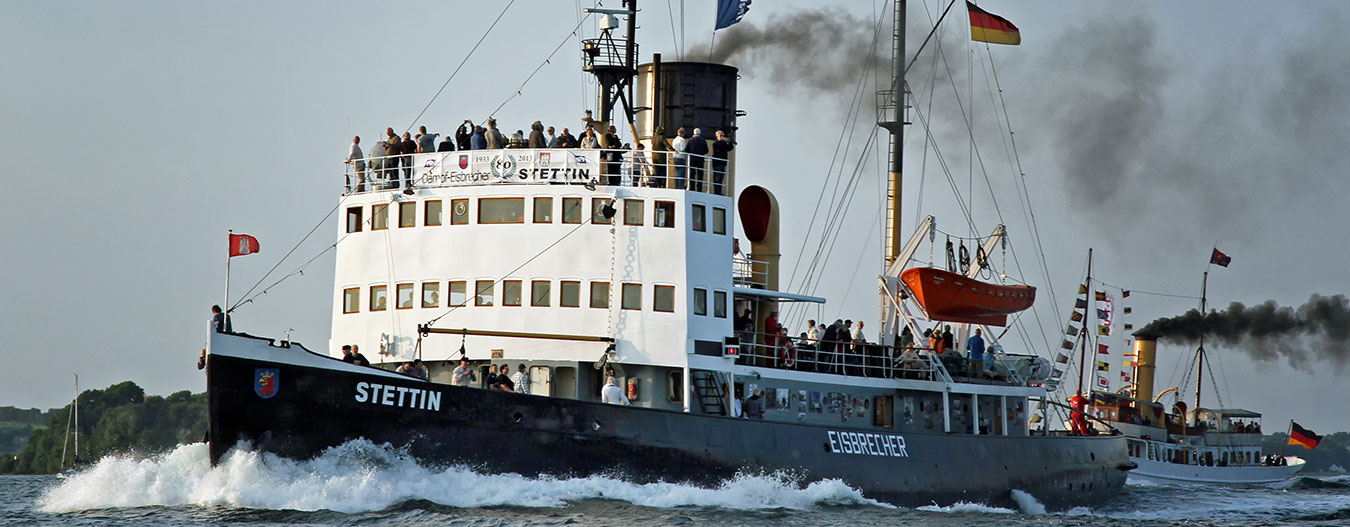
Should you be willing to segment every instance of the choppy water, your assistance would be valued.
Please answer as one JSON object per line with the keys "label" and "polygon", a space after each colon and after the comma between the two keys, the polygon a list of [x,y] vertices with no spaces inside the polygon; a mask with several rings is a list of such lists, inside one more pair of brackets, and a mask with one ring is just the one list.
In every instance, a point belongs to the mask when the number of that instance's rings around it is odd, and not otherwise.
{"label": "choppy water", "polygon": [[1065,525],[1152,526],[1174,524],[1213,526],[1246,525],[1350,525],[1350,476],[1303,477],[1279,485],[1233,488],[1170,486],[1133,486],[1107,504],[1048,515],[1032,495],[1016,494],[1020,511],[967,503],[949,507],[899,508],[871,500],[836,480],[802,485],[783,475],[742,475],[711,489],[671,483],[636,485],[605,476],[567,479],[527,478],[511,474],[482,474],[465,467],[428,469],[389,449],[354,441],[310,461],[296,462],[244,451],[231,452],[219,467],[210,468],[204,444],[185,445],[166,455],[149,458],[112,456],[73,476],[0,476],[0,525],[121,525],[147,527],[209,524],[262,526],[279,525],[513,526],[518,525],[682,525],[686,524],[818,526],[897,525],[983,525],[1003,527]]}

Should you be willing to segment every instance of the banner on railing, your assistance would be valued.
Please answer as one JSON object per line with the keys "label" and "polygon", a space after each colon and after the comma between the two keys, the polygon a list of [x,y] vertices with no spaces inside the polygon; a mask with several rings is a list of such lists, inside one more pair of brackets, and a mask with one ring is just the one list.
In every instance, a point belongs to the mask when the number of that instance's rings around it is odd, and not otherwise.
{"label": "banner on railing", "polygon": [[503,150],[479,150],[463,152],[445,152],[414,155],[413,164],[418,172],[419,185],[444,186],[498,184],[586,183],[600,176],[600,152],[592,150],[556,149],[507,149]]}

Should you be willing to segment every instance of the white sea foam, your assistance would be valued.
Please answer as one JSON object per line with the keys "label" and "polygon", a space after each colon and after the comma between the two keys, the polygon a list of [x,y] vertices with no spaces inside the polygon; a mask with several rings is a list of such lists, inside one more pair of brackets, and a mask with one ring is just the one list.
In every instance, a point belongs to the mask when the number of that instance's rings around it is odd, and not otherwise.
{"label": "white sea foam", "polygon": [[1011,496],[1023,513],[1033,515],[1041,515],[1046,514],[1046,509],[1044,505],[1039,502],[1036,498],[1029,493],[1018,489],[1011,490]]}
{"label": "white sea foam", "polygon": [[87,470],[63,480],[39,499],[38,509],[45,512],[65,512],[103,508],[190,505],[305,510],[333,510],[350,513],[380,510],[414,498],[460,508],[500,506],[557,507],[573,501],[591,498],[613,499],[650,507],[701,506],[743,510],[784,508],[803,509],[831,505],[890,506],[863,497],[861,493],[837,480],[816,481],[801,488],[791,477],[781,474],[736,476],[711,489],[672,483],[633,484],[612,477],[558,478],[529,478],[514,474],[480,474],[466,467],[426,468],[396,450],[356,440],[330,450],[312,460],[299,462],[237,449],[227,454],[216,468],[209,465],[206,444],[183,445],[169,453],[156,457],[108,456]]}
{"label": "white sea foam", "polygon": [[979,503],[972,503],[962,501],[949,506],[930,505],[918,507],[918,510],[932,512],[955,513],[981,513],[1004,514],[1017,514],[1015,510],[999,507],[991,506]]}

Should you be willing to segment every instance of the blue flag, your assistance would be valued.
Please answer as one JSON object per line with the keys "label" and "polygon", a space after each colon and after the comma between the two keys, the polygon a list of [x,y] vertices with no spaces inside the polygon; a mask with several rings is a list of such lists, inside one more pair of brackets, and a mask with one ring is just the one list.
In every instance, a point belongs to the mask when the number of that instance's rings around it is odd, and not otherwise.
{"label": "blue flag", "polygon": [[715,30],[724,29],[741,21],[747,12],[752,0],[718,0],[718,6]]}

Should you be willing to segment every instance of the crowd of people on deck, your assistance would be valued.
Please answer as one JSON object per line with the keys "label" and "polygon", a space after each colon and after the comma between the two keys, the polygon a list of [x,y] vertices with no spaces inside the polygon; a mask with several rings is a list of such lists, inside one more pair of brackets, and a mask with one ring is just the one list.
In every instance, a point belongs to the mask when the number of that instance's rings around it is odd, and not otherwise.
{"label": "crowd of people on deck", "polygon": [[495,119],[488,119],[483,126],[466,119],[451,136],[428,132],[427,126],[420,126],[416,135],[406,132],[399,134],[391,127],[385,129],[383,139],[375,142],[367,152],[363,151],[360,136],[355,136],[344,161],[351,167],[353,177],[346,182],[347,191],[361,192],[375,188],[377,180],[385,188],[410,188],[412,184],[412,154],[421,153],[525,148],[538,149],[602,149],[601,164],[602,184],[621,186],[624,176],[631,177],[635,185],[640,181],[647,186],[684,189],[687,181],[690,190],[703,191],[707,173],[711,172],[712,193],[722,194],[729,155],[735,145],[723,130],[716,130],[712,138],[705,137],[701,129],[693,127],[691,136],[683,126],[676,131],[675,137],[667,139],[663,129],[657,128],[650,140],[652,147],[648,154],[646,144],[640,142],[635,146],[621,141],[616,126],[588,120],[578,137],[565,127],[557,134],[555,128],[536,121],[531,124],[529,134],[519,129],[509,136],[500,132]]}
{"label": "crowd of people on deck", "polygon": [[[529,378],[525,364],[519,364],[513,374],[509,365],[504,363],[499,366],[494,364],[489,364],[489,368],[483,383],[484,389],[511,392],[517,392],[528,393],[529,383]],[[472,387],[478,382],[477,374],[467,358],[462,358],[459,365],[452,371],[452,383],[457,386]]]}
{"label": "crowd of people on deck", "polygon": [[735,317],[734,323],[739,341],[756,350],[746,355],[749,360],[769,354],[769,365],[782,368],[860,376],[930,379],[932,368],[931,361],[939,360],[950,373],[970,378],[993,379],[995,375],[985,360],[987,348],[981,328],[976,328],[965,344],[965,354],[955,346],[955,336],[950,325],[940,325],[924,330],[922,342],[916,340],[909,326],[905,326],[895,347],[886,347],[867,341],[862,321],[838,319],[830,324],[807,320],[807,330],[792,338],[778,320],[778,310],[771,311],[763,322],[763,331],[758,333],[749,309],[745,309]]}

